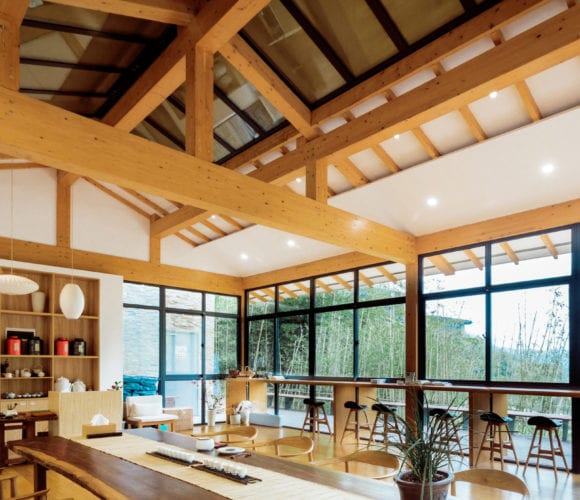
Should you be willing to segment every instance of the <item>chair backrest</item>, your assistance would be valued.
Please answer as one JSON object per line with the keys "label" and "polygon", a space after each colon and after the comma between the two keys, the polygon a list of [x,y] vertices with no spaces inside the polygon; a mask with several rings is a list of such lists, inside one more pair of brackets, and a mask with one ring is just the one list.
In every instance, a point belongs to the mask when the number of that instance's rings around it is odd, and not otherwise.
{"label": "chair backrest", "polygon": [[494,469],[471,469],[463,471],[454,472],[454,478],[451,485],[451,494],[456,495],[456,482],[461,481],[497,489],[519,493],[525,498],[529,497],[529,491],[527,486],[521,478],[508,472]]}
{"label": "chair backrest", "polygon": [[275,440],[275,447],[276,455],[280,457],[291,457],[303,455],[308,455],[309,461],[313,461],[313,454],[314,442],[311,438],[304,436],[287,436]]}
{"label": "chair backrest", "polygon": [[126,405],[126,416],[130,418],[131,417],[158,416],[163,414],[163,401],[161,395],[148,395],[146,396],[128,396],[125,401]]}
{"label": "chair backrest", "polygon": [[224,436],[224,441],[228,443],[238,443],[247,441],[251,441],[253,443],[258,434],[258,429],[253,426],[228,426],[228,427],[220,430],[206,433],[192,434],[193,437],[201,437]]}
{"label": "chair backrest", "polygon": [[351,462],[356,462],[363,463],[387,469],[389,471],[378,474],[373,474],[370,476],[374,479],[381,479],[395,475],[398,471],[400,467],[399,459],[395,456],[384,451],[376,450],[361,450],[341,458],[343,459],[345,466],[345,472],[351,472],[352,469]]}

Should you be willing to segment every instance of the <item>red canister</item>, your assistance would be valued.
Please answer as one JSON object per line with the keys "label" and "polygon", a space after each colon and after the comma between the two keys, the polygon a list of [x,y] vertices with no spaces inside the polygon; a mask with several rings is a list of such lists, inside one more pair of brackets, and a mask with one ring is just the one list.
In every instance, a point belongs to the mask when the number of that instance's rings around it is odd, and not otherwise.
{"label": "red canister", "polygon": [[7,355],[20,355],[21,353],[21,339],[17,337],[13,336],[14,337],[9,337],[6,341],[6,347]]}
{"label": "red canister", "polygon": [[56,347],[55,345],[56,355],[68,356],[69,352],[69,343],[68,339],[64,338],[58,338],[56,341]]}

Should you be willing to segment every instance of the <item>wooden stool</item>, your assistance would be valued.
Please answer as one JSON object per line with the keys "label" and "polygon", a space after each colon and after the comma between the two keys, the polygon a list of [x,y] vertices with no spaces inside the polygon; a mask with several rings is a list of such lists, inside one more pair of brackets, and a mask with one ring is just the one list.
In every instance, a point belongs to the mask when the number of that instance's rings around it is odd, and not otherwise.
{"label": "wooden stool", "polygon": [[[354,401],[348,401],[343,404],[345,408],[349,409],[349,412],[347,416],[342,436],[340,442],[342,443],[344,437],[348,431],[355,433],[357,443],[359,442],[360,432],[361,429],[367,429],[370,433],[371,428],[367,413],[366,412],[367,405],[362,405]],[[359,415],[361,411],[366,423],[361,423]]]}
{"label": "wooden stool", "polygon": [[303,402],[306,406],[306,412],[301,432],[301,437],[307,425],[310,427],[310,431],[314,434],[320,434],[320,425],[322,424],[327,426],[329,435],[333,435],[324,406],[324,402],[315,400],[315,399],[306,398]]}
{"label": "wooden stool", "polygon": [[444,444],[448,447],[448,443],[452,442],[456,444],[460,455],[463,459],[464,455],[459,437],[458,429],[455,423],[456,416],[442,409],[430,409],[429,416],[438,420],[433,425],[437,426],[437,432],[434,434],[438,437],[434,444]]}
{"label": "wooden stool", "polygon": [[370,431],[369,445],[374,442],[374,436],[379,435],[383,436],[383,441],[386,447],[388,444],[388,434],[391,433],[396,435],[400,443],[402,444],[404,440],[399,424],[395,415],[396,409],[385,404],[381,403],[376,403],[372,405],[372,410],[376,412],[376,416]]}
{"label": "wooden stool", "polygon": [[[487,422],[486,428],[484,433],[474,466],[477,466],[482,451],[486,450],[490,451],[490,462],[494,460],[494,454],[499,453],[502,471],[504,467],[504,450],[511,450],[515,460],[516,466],[519,465],[515,448],[509,427],[509,424],[513,422],[513,418],[508,417],[504,417],[492,412],[481,414],[480,420]],[[505,441],[502,433],[506,436]]]}
{"label": "wooden stool", "polygon": [[[569,473],[569,469],[567,463],[566,458],[563,452],[562,444],[559,436],[558,429],[561,426],[548,417],[540,416],[535,416],[528,419],[527,424],[535,427],[534,433],[531,442],[527,459],[525,464],[524,473],[525,474],[530,458],[536,458],[536,470],[539,466],[541,457],[552,462],[552,466],[555,473],[557,472],[556,461],[556,456],[562,457],[566,472]],[[544,431],[548,434],[549,444],[549,448],[542,448],[542,439]],[[554,437],[556,438],[557,446],[554,446]],[[536,436],[538,436],[538,440],[536,445]],[[537,449],[535,453],[533,451]]]}

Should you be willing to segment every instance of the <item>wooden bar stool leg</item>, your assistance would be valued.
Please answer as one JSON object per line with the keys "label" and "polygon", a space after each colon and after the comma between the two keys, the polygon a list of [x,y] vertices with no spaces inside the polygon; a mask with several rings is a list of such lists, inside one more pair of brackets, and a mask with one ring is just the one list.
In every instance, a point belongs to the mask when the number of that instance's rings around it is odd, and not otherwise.
{"label": "wooden bar stool leg", "polygon": [[558,445],[559,454],[562,458],[566,473],[570,473],[569,469],[561,441],[558,430],[555,430],[555,434]]}
{"label": "wooden bar stool leg", "polygon": [[537,426],[534,431],[530,445],[530,446],[523,473],[525,474],[526,471],[529,463],[529,461],[532,456],[532,452],[534,448],[534,445],[538,431],[538,430]]}
{"label": "wooden bar stool leg", "polygon": [[490,455],[491,453],[491,446],[485,446],[486,439],[488,438],[488,434],[490,431],[490,423],[488,422],[485,429],[480,445],[476,459],[474,464],[475,468],[477,465],[482,451],[486,450],[490,450]]}

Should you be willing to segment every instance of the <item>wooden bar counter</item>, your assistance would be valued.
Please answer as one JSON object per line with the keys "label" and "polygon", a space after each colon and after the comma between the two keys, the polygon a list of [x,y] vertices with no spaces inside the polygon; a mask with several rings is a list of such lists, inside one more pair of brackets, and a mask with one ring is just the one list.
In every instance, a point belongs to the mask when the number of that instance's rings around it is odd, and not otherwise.
{"label": "wooden bar counter", "polygon": [[[334,417],[334,436],[336,441],[340,441],[347,414],[343,404],[350,399],[369,406],[367,412],[371,421],[374,417],[374,412],[369,411],[373,401],[377,396],[377,389],[381,388],[397,390],[463,392],[468,394],[470,464],[473,465],[474,458],[477,454],[484,429],[484,423],[478,418],[482,413],[493,411],[501,415],[508,415],[507,396],[511,394],[533,396],[580,398],[580,388],[552,389],[509,386],[429,383],[416,382],[411,384],[387,383],[373,383],[366,381],[334,380],[321,379],[274,379],[253,378],[243,379],[248,390],[247,394],[256,398],[263,398],[256,401],[262,409],[266,407],[266,390],[267,384],[286,384],[314,386],[332,386],[334,395],[332,404]],[[236,379],[226,379],[228,389],[241,383]],[[347,438],[352,439],[352,433]]]}

